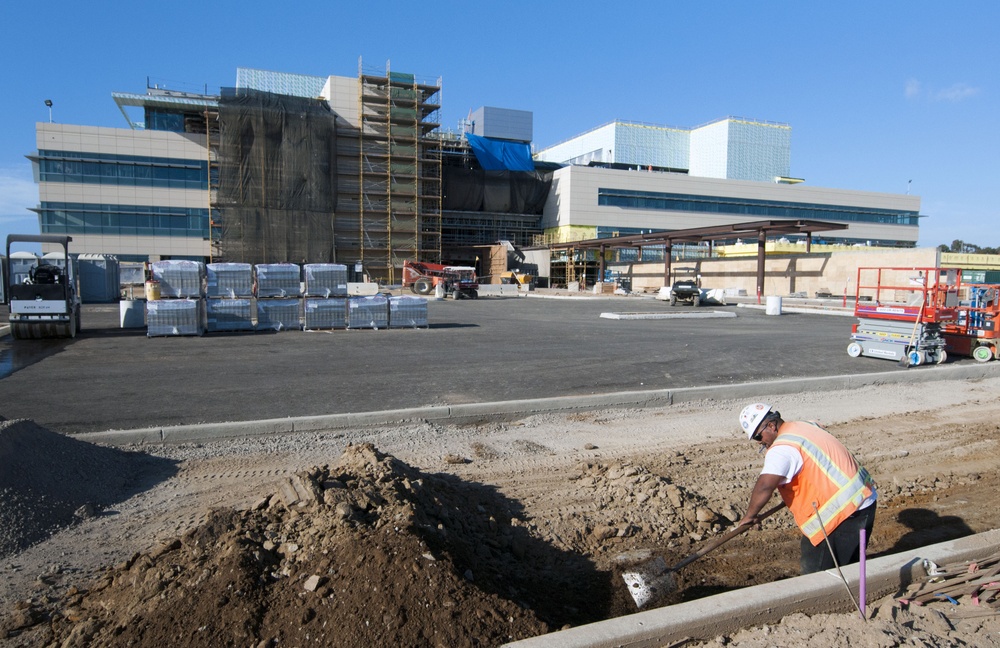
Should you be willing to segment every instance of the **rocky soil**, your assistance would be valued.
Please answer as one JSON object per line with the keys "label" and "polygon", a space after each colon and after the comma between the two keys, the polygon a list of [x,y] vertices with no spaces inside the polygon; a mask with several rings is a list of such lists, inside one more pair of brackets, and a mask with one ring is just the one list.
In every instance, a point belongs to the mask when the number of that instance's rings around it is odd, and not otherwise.
{"label": "rocky soil", "polygon": [[[741,513],[763,458],[739,433],[735,421],[743,401],[704,401],[659,409],[602,411],[446,426],[424,424],[172,446],[105,448],[18,420],[0,425],[0,646],[324,645],[491,646],[635,611],[619,573],[632,561],[659,554],[673,564],[731,525]],[[768,398],[788,418],[817,419],[854,450],[879,483],[880,507],[869,552],[877,556],[995,528],[1000,502],[996,488],[1000,379],[881,386]],[[799,646],[1000,645],[1000,623],[992,609],[950,602],[907,608],[890,597],[873,603],[869,622],[851,614],[791,615],[775,626],[752,627],[730,636],[700,638],[706,645]],[[669,604],[797,575],[798,532],[785,511],[682,570]]]}

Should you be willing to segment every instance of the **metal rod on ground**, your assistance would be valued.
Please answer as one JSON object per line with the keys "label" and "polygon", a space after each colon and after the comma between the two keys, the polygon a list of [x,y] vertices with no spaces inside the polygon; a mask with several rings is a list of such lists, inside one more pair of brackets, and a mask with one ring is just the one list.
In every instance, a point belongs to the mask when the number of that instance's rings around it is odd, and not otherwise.
{"label": "metal rod on ground", "polygon": [[867,611],[866,592],[866,528],[859,529],[859,545],[860,557],[859,568],[860,572],[859,579],[859,601],[862,617],[864,619]]}
{"label": "metal rod on ground", "polygon": [[825,529],[825,525],[819,513],[817,503],[813,501],[813,507],[816,513],[817,518],[820,524],[822,532],[835,566],[846,589],[852,602],[864,621],[866,619],[866,615],[861,609],[846,579],[843,574],[838,562],[834,551],[830,542],[829,537]]}

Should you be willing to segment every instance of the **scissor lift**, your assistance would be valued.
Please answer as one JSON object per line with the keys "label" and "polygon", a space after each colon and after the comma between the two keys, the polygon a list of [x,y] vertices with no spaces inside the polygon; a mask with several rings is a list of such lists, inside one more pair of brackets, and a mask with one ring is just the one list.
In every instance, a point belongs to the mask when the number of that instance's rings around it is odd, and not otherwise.
{"label": "scissor lift", "polygon": [[987,362],[998,357],[1000,350],[1000,284],[962,284],[962,299],[957,321],[945,326],[944,335],[949,350],[957,354],[969,356],[980,362]]}
{"label": "scissor lift", "polygon": [[944,332],[946,326],[958,322],[960,272],[955,269],[909,267],[911,268],[859,268],[854,313],[859,322],[852,327],[851,341],[846,350],[851,357],[866,356],[900,361],[908,366],[944,362],[947,356]]}

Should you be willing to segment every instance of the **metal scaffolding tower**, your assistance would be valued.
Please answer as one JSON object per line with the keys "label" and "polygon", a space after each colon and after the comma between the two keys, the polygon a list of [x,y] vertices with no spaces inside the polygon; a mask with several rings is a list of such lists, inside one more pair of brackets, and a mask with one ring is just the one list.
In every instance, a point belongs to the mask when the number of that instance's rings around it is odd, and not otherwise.
{"label": "metal scaffolding tower", "polygon": [[[400,280],[403,260],[441,262],[441,157],[438,141],[430,136],[438,126],[440,79],[434,84],[421,83],[413,75],[389,71],[387,62],[385,74],[364,71],[359,60],[359,87],[357,143],[358,157],[356,218],[357,226],[345,229],[358,231],[358,259],[372,278],[390,283]],[[350,198],[344,195],[344,202],[338,205],[338,216],[342,213],[340,208],[349,206]]]}

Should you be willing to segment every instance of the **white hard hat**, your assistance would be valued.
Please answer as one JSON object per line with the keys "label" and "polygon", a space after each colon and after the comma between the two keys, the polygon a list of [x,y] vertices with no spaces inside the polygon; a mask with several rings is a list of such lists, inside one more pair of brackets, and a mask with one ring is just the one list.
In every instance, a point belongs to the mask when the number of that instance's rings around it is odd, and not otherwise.
{"label": "white hard hat", "polygon": [[754,403],[745,407],[740,414],[739,419],[741,427],[748,437],[752,438],[759,425],[765,417],[771,410],[771,406],[764,403]]}

